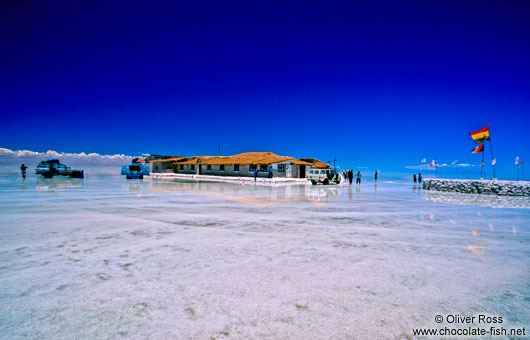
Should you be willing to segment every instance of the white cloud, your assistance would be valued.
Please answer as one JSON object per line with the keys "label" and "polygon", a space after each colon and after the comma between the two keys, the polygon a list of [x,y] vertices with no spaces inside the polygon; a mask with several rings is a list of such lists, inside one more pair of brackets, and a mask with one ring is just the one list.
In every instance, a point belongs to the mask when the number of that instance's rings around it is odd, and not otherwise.
{"label": "white cloud", "polygon": [[[437,168],[434,166],[430,166],[430,164],[424,164],[420,165],[408,165],[404,167],[408,169],[428,170],[434,170]],[[457,164],[447,164],[443,163],[445,164],[438,164],[438,168],[446,167],[451,168],[456,168]],[[474,167],[478,165],[473,165],[465,163],[458,163],[458,167]]]}
{"label": "white cloud", "polygon": [[408,169],[428,170],[430,169],[434,170],[436,168],[429,165],[408,165],[404,167]]}
{"label": "white cloud", "polygon": [[43,160],[51,158],[56,158],[60,159],[62,163],[72,166],[94,165],[95,166],[112,166],[128,164],[134,156],[130,156],[122,154],[106,155],[101,155],[97,153],[88,153],[83,152],[77,153],[64,153],[51,150],[44,152],[38,152],[27,150],[13,150],[5,148],[0,148],[0,165],[11,165],[23,163],[25,164],[34,166]]}

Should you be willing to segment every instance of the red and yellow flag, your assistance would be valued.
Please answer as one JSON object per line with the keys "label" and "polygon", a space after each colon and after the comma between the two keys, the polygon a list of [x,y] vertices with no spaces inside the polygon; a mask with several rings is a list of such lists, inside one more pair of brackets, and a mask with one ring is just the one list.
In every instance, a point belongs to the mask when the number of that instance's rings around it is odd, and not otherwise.
{"label": "red and yellow flag", "polygon": [[479,153],[484,151],[484,144],[482,144],[471,150],[471,153]]}
{"label": "red and yellow flag", "polygon": [[489,128],[487,125],[486,127],[480,130],[473,132],[469,133],[470,135],[477,144],[481,144],[485,142],[486,141],[490,140],[490,135]]}

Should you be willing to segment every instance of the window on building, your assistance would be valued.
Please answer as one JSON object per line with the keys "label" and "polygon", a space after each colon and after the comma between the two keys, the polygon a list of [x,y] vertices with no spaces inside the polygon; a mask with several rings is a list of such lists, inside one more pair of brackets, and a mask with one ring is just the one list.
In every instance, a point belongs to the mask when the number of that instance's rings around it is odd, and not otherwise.
{"label": "window on building", "polygon": [[238,172],[239,170],[239,164],[235,164],[234,167],[234,172]]}
{"label": "window on building", "polygon": [[211,165],[207,165],[207,170],[210,171],[211,171],[212,166]]}
{"label": "window on building", "polygon": [[220,171],[225,171],[225,166],[226,165],[222,164],[220,166]]}
{"label": "window on building", "polygon": [[285,164],[278,164],[278,170],[276,171],[281,172],[285,172]]}
{"label": "window on building", "polygon": [[184,165],[181,164],[180,166],[180,170],[184,170]]}
{"label": "window on building", "polygon": [[195,165],[190,165],[190,169],[191,171],[195,171]]}
{"label": "window on building", "polygon": [[252,172],[256,171],[257,169],[257,165],[253,164],[249,165],[249,171]]}
{"label": "window on building", "polygon": [[267,165],[260,165],[260,172],[267,172],[268,170],[268,169]]}

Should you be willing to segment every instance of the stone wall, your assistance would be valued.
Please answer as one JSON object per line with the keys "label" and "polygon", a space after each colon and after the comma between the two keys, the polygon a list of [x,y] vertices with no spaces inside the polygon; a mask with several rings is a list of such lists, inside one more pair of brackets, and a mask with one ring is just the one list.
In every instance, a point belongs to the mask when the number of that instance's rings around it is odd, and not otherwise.
{"label": "stone wall", "polygon": [[441,179],[424,179],[423,184],[423,189],[427,190],[464,193],[481,194],[505,196],[519,196],[530,197],[530,182],[518,181],[520,182],[510,181],[475,180]]}
{"label": "stone wall", "polygon": [[470,194],[454,192],[447,192],[424,190],[422,190],[422,198],[435,202],[478,206],[502,208],[530,208],[530,200],[528,197],[520,196],[510,196],[490,195]]}

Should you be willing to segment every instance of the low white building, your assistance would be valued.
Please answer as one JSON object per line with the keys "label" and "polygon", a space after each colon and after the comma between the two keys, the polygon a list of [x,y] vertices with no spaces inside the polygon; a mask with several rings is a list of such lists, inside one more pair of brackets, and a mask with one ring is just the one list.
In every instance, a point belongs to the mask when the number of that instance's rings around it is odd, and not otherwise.
{"label": "low white building", "polygon": [[254,177],[256,169],[258,172],[258,177],[269,177],[269,168],[272,168],[273,177],[300,178],[306,178],[310,168],[327,168],[327,165],[315,159],[306,159],[302,160],[287,156],[280,156],[270,152],[250,152],[229,156],[210,156],[176,157],[150,161],[153,173],[172,173],[225,176]]}

